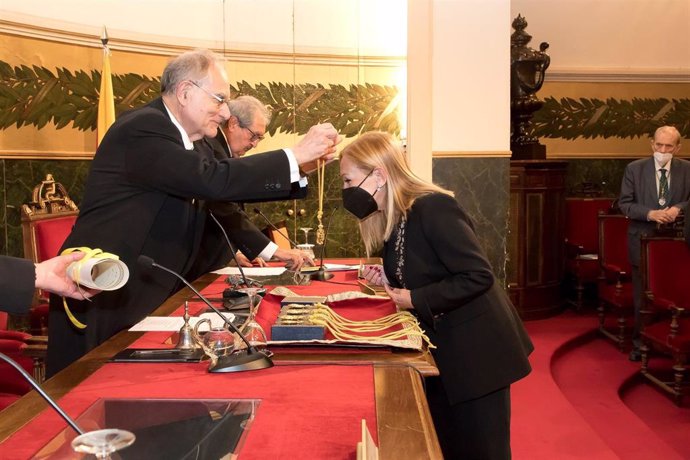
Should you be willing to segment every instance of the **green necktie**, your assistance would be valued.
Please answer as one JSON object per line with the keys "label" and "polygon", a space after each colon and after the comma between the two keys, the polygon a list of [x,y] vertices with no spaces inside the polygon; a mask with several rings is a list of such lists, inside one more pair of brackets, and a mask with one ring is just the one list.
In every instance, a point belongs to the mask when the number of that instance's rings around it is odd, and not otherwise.
{"label": "green necktie", "polygon": [[667,171],[664,169],[660,169],[659,171],[661,175],[659,179],[659,186],[658,201],[660,206],[665,207],[667,203],[668,197],[668,180],[666,175]]}

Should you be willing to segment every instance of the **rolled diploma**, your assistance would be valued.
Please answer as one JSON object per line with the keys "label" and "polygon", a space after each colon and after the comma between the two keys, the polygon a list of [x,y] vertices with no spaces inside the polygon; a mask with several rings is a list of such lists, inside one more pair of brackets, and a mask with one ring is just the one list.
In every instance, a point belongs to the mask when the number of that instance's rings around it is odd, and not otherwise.
{"label": "rolled diploma", "polygon": [[[122,261],[114,259],[99,259],[95,258],[90,260],[76,262],[69,265],[67,269],[68,275],[76,282],[85,287],[95,289],[108,291],[120,289],[128,281],[129,275],[128,267]],[[75,271],[78,266],[78,278]]]}

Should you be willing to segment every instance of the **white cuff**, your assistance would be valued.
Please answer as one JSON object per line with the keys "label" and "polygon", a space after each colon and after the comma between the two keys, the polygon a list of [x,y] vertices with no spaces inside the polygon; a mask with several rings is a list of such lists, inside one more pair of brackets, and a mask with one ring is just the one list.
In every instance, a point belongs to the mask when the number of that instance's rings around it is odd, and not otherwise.
{"label": "white cuff", "polygon": [[300,181],[300,177],[299,166],[292,150],[288,148],[284,148],[283,151],[285,152],[289,162],[290,170],[290,182],[292,183]]}
{"label": "white cuff", "polygon": [[271,242],[269,242],[267,246],[261,252],[258,257],[260,257],[266,261],[270,260],[278,249],[278,247],[275,243]]}

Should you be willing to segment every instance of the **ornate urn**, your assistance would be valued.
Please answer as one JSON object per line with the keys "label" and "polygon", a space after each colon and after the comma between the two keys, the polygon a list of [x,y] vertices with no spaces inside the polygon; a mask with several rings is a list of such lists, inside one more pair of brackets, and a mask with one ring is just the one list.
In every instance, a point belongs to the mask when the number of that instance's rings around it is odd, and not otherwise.
{"label": "ornate urn", "polygon": [[513,20],[512,27],[516,30],[511,36],[511,134],[510,145],[513,159],[546,159],[546,148],[533,136],[530,126],[530,121],[535,111],[541,108],[544,103],[534,96],[542,87],[546,70],[550,64],[550,56],[544,52],[550,45],[542,41],[539,52],[527,46],[532,37],[524,30],[528,25],[524,17],[519,15]]}

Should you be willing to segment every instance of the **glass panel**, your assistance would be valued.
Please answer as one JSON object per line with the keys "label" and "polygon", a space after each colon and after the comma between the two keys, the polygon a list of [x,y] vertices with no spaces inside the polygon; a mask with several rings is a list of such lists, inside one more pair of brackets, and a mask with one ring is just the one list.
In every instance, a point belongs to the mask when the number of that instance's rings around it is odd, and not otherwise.
{"label": "glass panel", "polygon": [[[116,428],[132,432],[137,437],[132,445],[111,455],[113,459],[166,459],[227,458],[238,455],[261,400],[239,400],[219,399],[215,400],[171,399],[99,399],[75,421],[84,431],[100,430],[107,428]],[[35,456],[42,459],[81,459],[84,455],[73,452],[71,443],[78,433],[67,427]]]}

